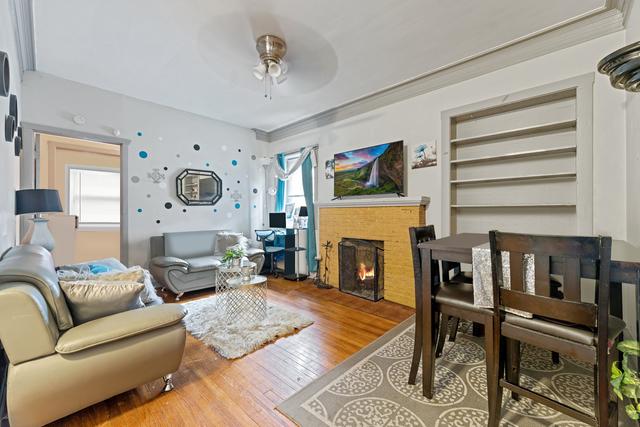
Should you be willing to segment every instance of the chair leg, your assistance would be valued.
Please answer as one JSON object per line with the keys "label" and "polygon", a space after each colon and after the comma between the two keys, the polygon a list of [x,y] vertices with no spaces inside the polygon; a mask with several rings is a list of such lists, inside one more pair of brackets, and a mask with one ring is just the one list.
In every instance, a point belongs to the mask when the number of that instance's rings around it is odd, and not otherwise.
{"label": "chair leg", "polygon": [[[520,348],[520,342],[512,339],[505,339],[506,349],[506,375],[507,381],[515,385],[519,385],[520,363],[520,357],[521,353]],[[519,400],[519,396],[517,393],[511,392],[511,398],[515,400]]]}
{"label": "chair leg", "polygon": [[421,297],[417,297],[415,330],[414,347],[409,376],[408,383],[415,386],[423,345],[423,311],[421,301]]}
{"label": "chair leg", "polygon": [[560,357],[559,353],[554,351],[553,353],[552,351],[552,362],[554,365],[558,365],[560,362]]}
{"label": "chair leg", "polygon": [[422,368],[423,374],[422,382],[423,394],[428,400],[433,398],[434,381],[435,377],[435,352],[436,342],[435,342],[437,323],[435,320],[438,313],[434,313],[432,307],[430,307],[425,310],[424,317],[422,358],[423,364]]}
{"label": "chair leg", "polygon": [[596,409],[597,426],[602,427],[609,427],[609,394],[608,371],[607,344],[606,342],[604,343],[599,343],[597,350],[598,352],[597,363],[594,368],[595,380],[595,396],[597,396]]}
{"label": "chair leg", "polygon": [[435,358],[439,358],[442,354],[447,332],[449,324],[450,316],[443,313],[441,315],[441,320],[439,324],[437,343],[435,354]]}
{"label": "chair leg", "polygon": [[489,420],[488,427],[498,427],[501,417],[501,413],[503,390],[499,383],[504,374],[504,367],[506,355],[506,346],[500,334],[499,323],[499,319],[490,318],[485,324],[485,342],[488,398]]}
{"label": "chair leg", "polygon": [[175,301],[179,301],[180,299],[184,294],[184,292],[180,292],[182,293],[177,294],[175,298]]}
{"label": "chair leg", "polygon": [[451,342],[455,342],[456,337],[458,330],[459,325],[459,321],[460,319],[454,316],[453,321],[450,329],[449,340]]}

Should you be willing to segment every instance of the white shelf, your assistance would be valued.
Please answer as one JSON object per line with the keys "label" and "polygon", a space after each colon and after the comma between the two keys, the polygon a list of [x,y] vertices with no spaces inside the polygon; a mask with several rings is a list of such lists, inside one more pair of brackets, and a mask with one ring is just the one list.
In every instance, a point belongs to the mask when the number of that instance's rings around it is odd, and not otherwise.
{"label": "white shelf", "polygon": [[543,174],[535,175],[509,176],[503,177],[479,178],[475,179],[457,180],[450,181],[452,185],[484,183],[515,181],[529,180],[552,179],[571,179],[571,178],[575,179],[577,175],[575,172],[564,172],[562,173]]}
{"label": "white shelf", "polygon": [[450,142],[457,145],[475,143],[512,138],[522,136],[531,136],[544,133],[575,129],[576,129],[577,120],[569,120],[560,122],[531,126],[515,129],[487,134],[470,137],[452,139]]}
{"label": "white shelf", "polygon": [[576,145],[572,146],[567,146],[555,148],[532,150],[520,152],[504,154],[492,156],[487,156],[474,158],[453,160],[449,161],[453,165],[461,165],[495,161],[508,160],[548,155],[568,153],[576,153]]}
{"label": "white shelf", "polygon": [[458,204],[450,206],[453,208],[461,209],[464,208],[526,208],[549,207],[553,208],[560,207],[576,207],[576,203],[541,203],[539,204],[533,203],[531,204],[478,204],[460,205]]}

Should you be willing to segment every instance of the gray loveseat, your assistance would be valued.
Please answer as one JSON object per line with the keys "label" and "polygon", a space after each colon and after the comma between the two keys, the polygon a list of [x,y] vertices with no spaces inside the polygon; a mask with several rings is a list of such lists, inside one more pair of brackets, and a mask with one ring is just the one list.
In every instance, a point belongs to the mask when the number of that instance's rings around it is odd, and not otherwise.
{"label": "gray loveseat", "polygon": [[[149,269],[156,280],[165,288],[177,295],[176,301],[186,292],[215,287],[217,271],[222,263],[221,259],[228,245],[232,245],[227,238],[219,237],[231,232],[224,230],[204,230],[200,231],[178,232],[165,233],[161,236],[151,237],[151,260]],[[246,240],[247,244],[246,254],[249,260],[256,263],[258,273],[262,268],[265,258],[262,247],[257,247],[259,243]]]}

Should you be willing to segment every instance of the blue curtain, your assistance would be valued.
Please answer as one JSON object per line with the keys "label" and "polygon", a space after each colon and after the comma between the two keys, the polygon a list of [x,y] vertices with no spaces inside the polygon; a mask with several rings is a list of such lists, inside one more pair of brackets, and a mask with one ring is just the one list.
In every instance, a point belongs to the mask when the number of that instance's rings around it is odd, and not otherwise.
{"label": "blue curtain", "polygon": [[[275,208],[275,212],[284,212],[285,196],[285,181],[278,179],[277,182],[277,188]],[[284,154],[280,153],[281,154],[277,154],[277,160],[280,167],[284,170],[285,168],[285,158]]]}
{"label": "blue curtain", "polygon": [[307,248],[306,252],[309,272],[317,272],[316,259],[316,247],[315,224],[315,214],[313,198],[313,166],[311,158],[313,151],[304,161],[302,164],[302,176],[305,201],[307,208],[308,215],[307,230]]}

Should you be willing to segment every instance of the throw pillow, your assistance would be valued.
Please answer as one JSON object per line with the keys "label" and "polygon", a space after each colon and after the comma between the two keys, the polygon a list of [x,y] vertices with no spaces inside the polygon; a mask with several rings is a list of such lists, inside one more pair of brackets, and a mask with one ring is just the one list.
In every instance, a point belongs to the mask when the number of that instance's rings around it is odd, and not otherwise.
{"label": "throw pillow", "polygon": [[144,291],[144,283],[90,280],[83,281],[59,282],[66,297],[75,325],[80,324],[114,314],[139,308],[144,307],[139,295]]}
{"label": "throw pillow", "polygon": [[249,246],[249,241],[242,233],[232,232],[219,232],[217,234],[216,247],[214,255],[218,255],[219,256],[224,255],[225,251],[232,246],[239,245],[246,251]]}

